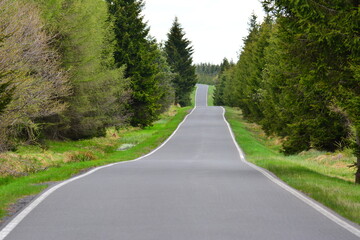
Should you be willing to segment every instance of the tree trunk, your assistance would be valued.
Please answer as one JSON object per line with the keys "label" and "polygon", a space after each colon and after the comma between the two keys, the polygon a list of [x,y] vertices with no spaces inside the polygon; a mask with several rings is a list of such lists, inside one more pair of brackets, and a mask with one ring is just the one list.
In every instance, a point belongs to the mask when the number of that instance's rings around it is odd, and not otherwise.
{"label": "tree trunk", "polygon": [[356,152],[357,162],[356,161],[355,166],[357,169],[356,173],[355,174],[355,182],[356,184],[360,184],[360,141],[359,130],[360,129],[356,128],[356,149],[355,154]]}
{"label": "tree trunk", "polygon": [[357,161],[357,170],[355,174],[355,182],[356,184],[360,184],[360,159],[358,156]]}

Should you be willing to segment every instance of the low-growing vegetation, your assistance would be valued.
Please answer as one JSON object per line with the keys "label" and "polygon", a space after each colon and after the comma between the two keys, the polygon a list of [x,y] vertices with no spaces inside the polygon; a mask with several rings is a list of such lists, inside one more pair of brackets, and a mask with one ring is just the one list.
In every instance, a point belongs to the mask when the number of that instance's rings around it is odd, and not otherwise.
{"label": "low-growing vegetation", "polygon": [[[190,110],[190,107],[186,108],[181,108],[173,106],[170,110],[162,115],[161,119],[152,126],[141,129],[141,128],[130,127],[117,130],[113,128],[108,129],[105,137],[101,137],[76,141],[47,141],[45,145],[29,146],[23,146],[13,152],[5,152],[0,154],[0,218],[7,216],[13,209],[12,205],[20,198],[37,194],[53,182],[64,180],[94,167],[116,162],[135,159],[151,151],[161,144],[176,128]],[[126,143],[132,146],[123,150],[118,148]]]}
{"label": "low-growing vegetation", "polygon": [[213,98],[215,87],[214,85],[209,85],[208,90],[208,95],[207,102],[208,106],[214,106],[214,100]]}
{"label": "low-growing vegetation", "polygon": [[234,108],[226,107],[226,117],[232,127],[238,143],[245,152],[247,160],[261,167],[268,169],[289,185],[299,190],[345,217],[356,223],[360,224],[360,187],[353,183],[355,169],[348,167],[354,162],[356,158],[350,149],[346,149],[332,153],[314,150],[304,151],[296,155],[286,156],[280,152],[282,141],[274,137],[267,137],[259,125],[245,121],[240,110]]}

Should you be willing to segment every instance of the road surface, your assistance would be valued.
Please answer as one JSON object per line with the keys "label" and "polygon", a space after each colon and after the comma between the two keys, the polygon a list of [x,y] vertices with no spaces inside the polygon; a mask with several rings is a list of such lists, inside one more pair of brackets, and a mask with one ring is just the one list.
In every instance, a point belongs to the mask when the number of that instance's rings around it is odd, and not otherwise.
{"label": "road surface", "polygon": [[241,240],[350,240],[359,239],[357,225],[347,224],[350,228],[354,226],[351,232],[327,217],[277,184],[260,172],[242,161],[227,124],[223,117],[223,107],[206,107],[206,98],[207,86],[199,85],[197,95],[197,107],[187,118],[178,130],[165,145],[152,154],[138,161],[117,164],[109,167],[103,168],[60,187],[44,198],[38,206],[26,210],[30,213],[22,219],[15,220],[2,231],[2,239],[6,235],[5,240],[92,240]]}

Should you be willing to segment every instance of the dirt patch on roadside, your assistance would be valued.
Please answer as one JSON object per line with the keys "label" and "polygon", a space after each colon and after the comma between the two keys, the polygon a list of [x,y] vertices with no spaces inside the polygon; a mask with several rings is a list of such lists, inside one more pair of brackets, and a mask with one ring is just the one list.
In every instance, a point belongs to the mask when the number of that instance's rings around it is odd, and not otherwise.
{"label": "dirt patch on roadside", "polygon": [[[36,184],[34,185],[46,185],[47,187],[41,193],[32,195],[26,196],[17,200],[15,203],[11,204],[9,208],[7,210],[7,216],[3,217],[0,221],[0,230],[4,228],[13,218],[23,210],[33,201],[38,197],[49,189],[57,184],[58,184],[62,181],[55,181],[53,182],[47,182]],[[71,178],[81,175],[95,168],[96,167],[91,167],[93,168],[84,169],[82,170],[78,173],[72,176]]]}
{"label": "dirt patch on roadside", "polygon": [[8,215],[2,219],[0,219],[0,229],[2,229],[13,217],[24,209],[29,203],[35,199],[38,195],[31,195],[20,199],[15,203],[11,205],[8,209]]}

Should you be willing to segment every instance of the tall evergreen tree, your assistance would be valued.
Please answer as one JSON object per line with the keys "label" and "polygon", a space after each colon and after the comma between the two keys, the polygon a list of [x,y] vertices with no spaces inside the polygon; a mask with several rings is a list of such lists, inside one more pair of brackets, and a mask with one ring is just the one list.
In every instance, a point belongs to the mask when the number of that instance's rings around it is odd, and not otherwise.
{"label": "tall evergreen tree", "polygon": [[185,38],[185,34],[177,18],[175,19],[168,35],[168,39],[165,44],[165,49],[167,54],[167,58],[168,62],[171,67],[173,72],[177,74],[173,81],[174,86],[175,90],[175,101],[182,106],[186,106],[191,104],[190,95],[196,83],[196,78],[195,67],[192,59],[193,49],[189,40]]}
{"label": "tall evergreen tree", "polygon": [[[292,45],[294,54],[290,54],[297,66],[300,66],[299,80],[299,86],[306,90],[306,95],[316,92],[311,99],[314,102],[320,102],[311,107],[321,109],[321,103],[333,115],[338,115],[344,119],[345,124],[344,128],[348,129],[348,135],[352,137],[354,151],[358,161],[353,165],[357,167],[356,179],[356,183],[360,183],[360,96],[359,78],[360,60],[359,9],[359,0],[345,0],[303,1],[281,0],[264,0],[263,3],[266,10],[277,17],[277,21],[282,28],[281,32],[288,35],[283,42],[289,44],[288,40],[293,41]],[[321,101],[317,100],[320,96],[326,101]],[[318,116],[316,121],[319,122]]]}
{"label": "tall evergreen tree", "polygon": [[214,99],[214,104],[219,106],[224,105],[225,105],[223,97],[224,93],[225,81],[226,83],[225,71],[229,69],[231,66],[231,65],[227,59],[228,58],[224,58],[223,61],[220,66],[220,70],[217,81],[215,83],[215,88],[213,97]]}
{"label": "tall evergreen tree", "polygon": [[131,78],[131,84],[132,92],[131,101],[128,107],[132,114],[131,123],[134,126],[139,126],[144,127],[149,125],[158,118],[160,106],[159,101],[160,97],[159,90],[159,85],[156,76],[159,71],[156,63],[157,51],[157,46],[154,41],[149,38],[149,29],[141,14],[144,4],[142,0],[107,0],[111,16],[114,23],[114,28],[116,44],[114,54],[115,62],[119,68],[126,64],[125,77]]}

